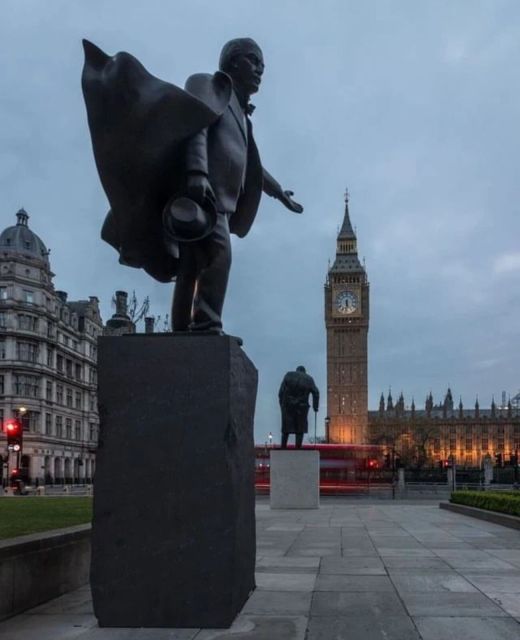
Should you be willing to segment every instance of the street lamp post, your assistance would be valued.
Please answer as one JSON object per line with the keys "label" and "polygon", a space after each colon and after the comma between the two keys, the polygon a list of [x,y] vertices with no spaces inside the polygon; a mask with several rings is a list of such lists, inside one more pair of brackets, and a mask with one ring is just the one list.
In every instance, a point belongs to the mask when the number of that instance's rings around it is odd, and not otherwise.
{"label": "street lamp post", "polygon": [[[20,421],[22,430],[23,433],[24,423],[24,419],[27,413],[27,408],[24,406],[20,406],[15,410],[16,416]],[[16,465],[16,469],[20,469],[21,456],[23,448],[23,441],[22,439],[20,448],[17,450]]]}

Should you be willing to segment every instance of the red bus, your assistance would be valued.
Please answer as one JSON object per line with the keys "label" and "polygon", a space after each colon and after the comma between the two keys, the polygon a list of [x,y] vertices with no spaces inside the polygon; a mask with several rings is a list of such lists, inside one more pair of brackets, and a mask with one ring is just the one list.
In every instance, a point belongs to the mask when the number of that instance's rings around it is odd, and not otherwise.
{"label": "red bus", "polygon": [[[385,469],[385,459],[386,447],[379,445],[356,445],[319,444],[315,445],[303,445],[302,449],[316,450],[320,451],[320,494],[345,494],[373,484],[383,484],[388,485],[392,480],[391,470]],[[269,493],[270,479],[270,451],[276,447],[268,446],[255,446],[255,487],[258,493]],[[288,449],[294,448],[289,445]]]}

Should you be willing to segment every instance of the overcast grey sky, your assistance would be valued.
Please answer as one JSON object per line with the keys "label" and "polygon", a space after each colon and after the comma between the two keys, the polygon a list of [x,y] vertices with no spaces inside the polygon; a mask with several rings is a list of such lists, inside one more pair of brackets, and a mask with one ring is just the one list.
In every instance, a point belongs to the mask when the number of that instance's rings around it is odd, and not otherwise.
{"label": "overcast grey sky", "polygon": [[114,312],[109,303],[114,290],[123,289],[150,296],[152,313],[167,314],[173,286],[156,283],[144,273],[118,265],[116,253],[98,238],[107,204],[95,170],[80,87],[82,60],[81,37],[89,38],[111,54],[124,49],[136,55],[152,74],[181,85],[192,72],[215,70],[221,45],[231,37],[252,36],[264,50],[266,69],[253,120],[263,164],[306,207],[303,216],[293,215],[272,199],[264,197],[255,227],[245,240],[234,239],[234,260],[224,319],[226,332],[243,336],[245,349],[260,371],[256,426],[257,442],[280,430],[276,390],[285,371],[304,363],[323,393],[318,430],[323,431],[326,392],[323,288],[328,258],[334,257],[336,230],[342,219],[344,188],[349,187],[351,219],[357,228],[360,256],[365,256],[371,287],[371,320],[369,336],[369,406],[376,408],[381,390],[401,391],[421,405],[430,389],[439,401],[450,383],[456,400],[461,394],[466,406],[474,404],[476,393],[485,407],[504,390],[512,395],[518,391],[520,238],[518,161],[519,137],[520,4],[516,1],[438,0],[349,1],[345,0],[181,1],[137,0],[1,0],[0,15],[0,226],[7,227],[22,204],[30,214],[30,225],[50,248],[56,288],[67,290],[72,299],[99,296],[105,321]]}

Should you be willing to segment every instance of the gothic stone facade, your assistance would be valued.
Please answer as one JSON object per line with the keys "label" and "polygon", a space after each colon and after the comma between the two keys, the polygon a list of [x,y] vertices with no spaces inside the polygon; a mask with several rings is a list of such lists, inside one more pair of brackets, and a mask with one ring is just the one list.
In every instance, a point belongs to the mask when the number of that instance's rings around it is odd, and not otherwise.
{"label": "gothic stone facade", "polygon": [[427,396],[424,409],[416,409],[414,402],[407,409],[402,393],[395,405],[390,392],[387,400],[381,395],[379,411],[369,411],[369,435],[371,443],[384,444],[395,449],[405,466],[431,465],[453,460],[459,466],[470,468],[481,467],[485,458],[490,455],[494,463],[509,464],[520,452],[520,403],[514,399],[498,407],[493,400],[490,409],[481,409],[477,399],[474,409],[465,409],[461,399],[458,406],[454,406],[452,393],[449,388],[443,402],[435,405],[431,393]]}
{"label": "gothic stone facade", "polygon": [[[104,331],[96,297],[78,301],[68,301],[66,292],[55,291],[48,252],[40,238],[29,229],[27,212],[20,210],[17,215],[17,224],[6,229],[0,235],[0,420],[21,416],[20,408],[27,410],[22,419],[24,429],[23,448],[19,460],[13,452],[2,469],[4,482],[12,468],[19,468],[22,477],[32,482],[90,482],[94,472],[98,428],[96,363],[97,359],[97,337]],[[3,429],[0,438],[0,455],[6,456],[6,438]]]}
{"label": "gothic stone facade", "polygon": [[369,284],[365,269],[358,259],[356,235],[351,225],[347,194],[345,198],[345,209],[343,222],[337,238],[336,256],[332,267],[329,269],[325,286],[325,320],[327,339],[327,441],[331,443],[348,444],[360,444],[368,442],[368,364],[367,347],[369,320]]}

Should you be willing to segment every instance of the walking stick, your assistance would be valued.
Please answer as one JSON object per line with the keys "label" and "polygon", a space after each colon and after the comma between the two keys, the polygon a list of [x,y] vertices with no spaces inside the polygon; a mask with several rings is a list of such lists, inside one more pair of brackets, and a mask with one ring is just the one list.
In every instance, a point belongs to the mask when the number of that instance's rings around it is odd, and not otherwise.
{"label": "walking stick", "polygon": [[315,416],[315,420],[314,437],[314,443],[316,447],[317,441],[316,443],[317,423],[317,413],[316,411],[314,412]]}

